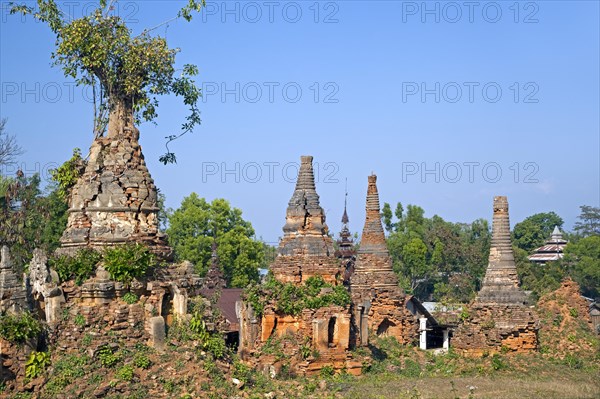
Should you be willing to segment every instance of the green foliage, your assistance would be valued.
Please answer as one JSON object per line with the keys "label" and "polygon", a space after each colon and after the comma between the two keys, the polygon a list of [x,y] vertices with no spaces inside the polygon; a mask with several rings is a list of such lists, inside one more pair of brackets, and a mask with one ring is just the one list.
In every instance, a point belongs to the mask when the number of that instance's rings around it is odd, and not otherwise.
{"label": "green foliage", "polygon": [[[112,15],[110,7],[103,1],[87,15],[74,19],[65,17],[54,0],[38,0],[38,11],[27,5],[12,5],[10,13],[31,14],[38,20],[47,24],[56,36],[56,48],[52,56],[55,66],[61,67],[65,75],[74,79],[78,85],[91,86],[94,90],[95,119],[94,132],[96,136],[104,135],[107,124],[107,113],[112,118],[121,117],[116,110],[135,115],[136,121],[153,121],[157,118],[158,97],[170,94],[181,97],[190,111],[183,124],[181,134],[167,136],[167,153],[159,158],[163,163],[175,162],[175,155],[169,151],[168,143],[193,129],[200,121],[197,104],[201,93],[191,78],[199,72],[194,65],[185,65],[176,77],[175,59],[178,49],[169,49],[165,37],[151,36],[150,32],[158,27],[144,30],[135,37],[120,16]],[[189,0],[176,16],[188,20],[204,5],[204,1]]]}
{"label": "green foliage", "polygon": [[501,356],[502,355],[497,354],[493,354],[491,358],[491,364],[493,369],[497,371],[500,370],[504,370],[508,368],[508,366]]}
{"label": "green foliage", "polygon": [[324,378],[333,376],[335,371],[333,365],[326,365],[322,367],[320,371],[320,376]]}
{"label": "green foliage", "polygon": [[29,312],[23,312],[16,314],[3,314],[0,318],[0,337],[12,343],[21,344],[29,339],[36,338],[42,331],[42,325],[40,321],[33,317],[33,315]]}
{"label": "green foliage", "polygon": [[133,293],[129,292],[127,292],[127,293],[123,295],[122,300],[128,304],[132,304],[137,303],[137,302],[139,299],[137,295]]}
{"label": "green foliage", "polygon": [[548,212],[535,214],[526,218],[522,222],[515,224],[512,235],[512,240],[514,245],[528,252],[529,252],[542,245],[549,239],[555,226],[562,227],[563,223],[563,219],[554,212]]}
{"label": "green foliage", "polygon": [[99,252],[91,249],[82,249],[77,252],[75,256],[60,255],[49,259],[49,264],[58,274],[61,281],[75,280],[76,284],[80,285],[92,276],[95,270],[97,263],[101,260],[102,256]]}
{"label": "green foliage", "polygon": [[10,246],[16,272],[20,275],[29,260],[35,248],[41,248],[48,252],[54,251],[59,245],[59,239],[66,225],[67,215],[67,205],[59,196],[54,186],[49,185],[45,196],[40,187],[41,182],[38,173],[31,177],[27,177],[19,170],[15,178],[0,177],[0,237],[0,245],[6,245]]}
{"label": "green foliage", "polygon": [[77,314],[74,319],[74,322],[77,326],[82,327],[86,325],[86,320],[84,316],[80,314]]}
{"label": "green foliage", "polygon": [[389,204],[384,204],[382,215],[383,223],[389,233],[387,243],[393,262],[394,270],[398,273],[400,285],[408,292],[412,293],[422,300],[432,300],[450,302],[468,302],[475,294],[486,267],[490,241],[490,230],[487,220],[479,219],[470,224],[453,223],[447,222],[437,215],[430,218],[424,217],[424,210],[418,206],[408,205],[405,212],[403,205],[398,203],[394,212]]}
{"label": "green foliage", "polygon": [[264,254],[265,250],[262,242],[256,240],[254,230],[250,222],[243,220],[241,210],[234,208],[224,199],[216,199],[209,203],[194,192],[182,200],[181,207],[169,214],[169,226],[167,232],[170,244],[173,248],[177,259],[191,261],[200,275],[205,275],[211,263],[212,245],[215,240],[217,245],[217,254],[228,286],[241,288],[259,280],[259,267],[264,266]]}
{"label": "green foliage", "polygon": [[581,213],[578,217],[579,221],[575,222],[574,230],[579,234],[584,237],[595,235],[600,235],[600,207],[596,207],[584,205],[580,207]]}
{"label": "green foliage", "polygon": [[46,352],[40,352],[32,351],[25,365],[26,367],[25,374],[26,378],[30,378],[31,379],[36,378],[42,374],[50,363],[50,354]]}
{"label": "green foliage", "polygon": [[100,362],[102,366],[110,368],[114,366],[118,363],[122,361],[123,357],[122,353],[118,351],[114,351],[109,345],[102,345],[98,350],[97,355]]}
{"label": "green foliage", "polygon": [[154,256],[146,246],[136,243],[136,244],[120,246],[106,249],[103,254],[103,264],[105,268],[110,274],[115,281],[122,282],[126,284],[130,283],[135,278],[139,278],[145,275],[147,271],[154,263]]}
{"label": "green foliage", "polygon": [[50,171],[53,182],[54,180],[58,185],[57,193],[64,202],[68,199],[72,188],[84,171],[85,164],[81,156],[81,151],[78,147],[73,150],[73,156],[67,161],[57,168]]}
{"label": "green foliage", "polygon": [[295,315],[300,314],[303,309],[316,309],[332,305],[348,306],[351,300],[350,295],[347,290],[343,285],[333,285],[325,282],[321,276],[314,276],[305,280],[303,284],[298,286],[291,283],[282,283],[269,275],[265,284],[261,285],[253,285],[247,288],[244,293],[244,297],[252,306],[256,313],[260,315],[265,311],[265,304],[275,302],[277,307],[275,310],[284,314]]}
{"label": "green foliage", "polygon": [[85,367],[89,361],[89,357],[85,355],[70,354],[58,359],[54,359],[53,364],[53,371],[46,385],[46,392],[52,397],[56,397],[64,388],[73,383],[80,380],[85,374]]}
{"label": "green foliage", "polygon": [[152,364],[151,360],[148,357],[145,353],[136,353],[134,356],[133,361],[134,365],[139,368],[144,369],[149,369]]}
{"label": "green foliage", "polygon": [[567,244],[564,250],[564,257],[558,263],[580,286],[583,295],[594,298],[600,296],[600,235],[591,235],[575,242],[571,242]]}
{"label": "green foliage", "polygon": [[116,373],[117,378],[124,381],[128,382],[132,380],[134,376],[134,370],[132,366],[130,365],[124,365],[118,369]]}
{"label": "green foliage", "polygon": [[227,349],[224,338],[220,332],[207,331],[205,320],[200,312],[195,312],[190,321],[189,324],[190,331],[194,334],[194,338],[200,341],[201,348],[214,356],[215,359],[223,358],[227,351]]}

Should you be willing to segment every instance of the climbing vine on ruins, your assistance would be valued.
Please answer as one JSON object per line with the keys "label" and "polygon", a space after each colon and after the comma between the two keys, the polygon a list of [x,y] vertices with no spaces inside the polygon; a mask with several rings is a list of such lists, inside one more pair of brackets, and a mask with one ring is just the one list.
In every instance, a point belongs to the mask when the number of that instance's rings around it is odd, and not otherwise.
{"label": "climbing vine on ruins", "polygon": [[244,299],[250,303],[257,314],[262,316],[268,303],[276,303],[275,311],[291,315],[299,315],[303,309],[316,309],[332,305],[347,306],[351,303],[351,298],[346,288],[342,285],[333,285],[325,282],[321,276],[314,276],[306,279],[302,285],[296,285],[292,283],[282,283],[269,275],[265,284],[261,285],[253,285],[244,291]]}
{"label": "climbing vine on ruins", "polygon": [[[98,5],[89,15],[74,19],[61,11],[55,0],[37,0],[37,9],[28,5],[12,5],[10,13],[32,14],[35,19],[47,24],[56,37],[56,48],[52,55],[53,65],[61,67],[66,76],[76,80],[77,85],[92,87],[94,103],[94,136],[99,137],[107,134],[112,138],[143,121],[155,121],[158,115],[159,96],[173,94],[183,99],[183,103],[189,108],[189,113],[182,124],[180,133],[169,134],[166,138],[166,153],[158,159],[165,164],[176,162],[176,158],[169,148],[170,142],[192,131],[200,122],[200,114],[197,104],[201,92],[192,78],[199,73],[196,65],[185,65],[180,69],[175,69],[175,57],[179,50],[169,48],[165,38],[151,33],[169,21],[145,30],[135,37],[121,17],[114,15],[114,0],[99,0]],[[205,4],[204,0],[189,0],[172,20],[182,18],[190,22],[194,12],[198,12]]]}

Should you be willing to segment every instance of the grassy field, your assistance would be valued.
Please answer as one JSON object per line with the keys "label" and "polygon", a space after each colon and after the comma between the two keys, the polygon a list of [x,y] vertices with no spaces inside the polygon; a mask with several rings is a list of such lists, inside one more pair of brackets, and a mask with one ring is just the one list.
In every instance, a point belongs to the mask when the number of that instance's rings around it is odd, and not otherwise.
{"label": "grassy field", "polygon": [[462,398],[519,399],[533,398],[554,399],[595,399],[600,398],[600,375],[587,372],[574,372],[567,370],[557,370],[536,377],[530,376],[503,376],[441,377],[407,378],[391,374],[373,376],[367,375],[348,384],[340,383],[338,394],[342,397],[352,399],[389,399],[393,398],[452,399]]}

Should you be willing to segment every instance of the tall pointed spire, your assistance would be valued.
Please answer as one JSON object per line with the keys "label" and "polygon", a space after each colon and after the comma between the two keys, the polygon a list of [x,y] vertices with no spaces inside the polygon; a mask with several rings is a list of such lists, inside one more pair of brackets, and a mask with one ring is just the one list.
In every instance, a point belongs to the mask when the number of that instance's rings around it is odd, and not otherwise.
{"label": "tall pointed spire", "polygon": [[327,229],[324,212],[319,203],[319,198],[315,188],[314,174],[312,162],[313,156],[302,156],[299,172],[294,193],[289,201],[286,213],[286,224],[283,229],[285,235],[296,234],[312,234],[321,235],[327,233]]}
{"label": "tall pointed spire", "polygon": [[280,242],[277,257],[271,266],[275,278],[281,281],[299,283],[311,276],[319,275],[329,282],[337,282],[341,275],[341,265],[334,255],[333,240],[327,234],[328,228],[325,222],[325,214],[319,203],[319,197],[316,191],[312,162],[313,156],[302,156],[297,182],[286,211],[286,223],[283,228],[284,236]]}
{"label": "tall pointed spire", "polygon": [[354,265],[356,257],[356,249],[355,251],[352,235],[349,229],[349,218],[347,212],[347,198],[348,194],[347,189],[347,183],[346,185],[344,206],[344,210],[341,221],[342,223],[342,228],[339,234],[339,238],[337,241],[338,250],[336,251],[336,255],[342,262],[344,269],[344,283],[349,283],[350,277],[354,271]]}
{"label": "tall pointed spire", "polygon": [[355,268],[355,276],[352,280],[353,290],[368,289],[375,287],[398,287],[398,282],[396,274],[393,270],[392,263],[387,246],[380,214],[380,204],[377,186],[377,176],[373,174],[368,177],[368,184],[366,202],[366,217],[356,263]]}
{"label": "tall pointed spire", "polygon": [[414,317],[405,306],[405,295],[398,283],[398,278],[393,269],[392,261],[388,251],[380,215],[380,206],[376,175],[372,174],[368,178],[368,184],[366,202],[366,217],[354,271],[350,278],[350,289],[353,305],[353,315],[357,331],[356,340],[361,345],[367,345],[371,334],[394,336],[401,343],[408,343],[412,341],[417,329]]}
{"label": "tall pointed spire", "polygon": [[377,176],[373,174],[368,177],[368,185],[366,203],[366,218],[361,240],[361,245],[358,253],[379,253],[383,256],[387,256],[389,255],[385,239],[385,237],[380,214],[380,204],[377,186]]}
{"label": "tall pointed spire", "polygon": [[209,289],[221,289],[226,288],[226,281],[222,270],[220,264],[217,250],[218,246],[215,238],[213,241],[211,248],[211,263],[208,270],[205,280],[205,287]]}
{"label": "tall pointed spire", "polygon": [[510,229],[507,196],[494,196],[493,215],[493,224],[491,245],[488,265],[481,289],[476,299],[477,302],[482,303],[523,304],[527,301],[527,295],[519,288],[519,282],[510,236]]}

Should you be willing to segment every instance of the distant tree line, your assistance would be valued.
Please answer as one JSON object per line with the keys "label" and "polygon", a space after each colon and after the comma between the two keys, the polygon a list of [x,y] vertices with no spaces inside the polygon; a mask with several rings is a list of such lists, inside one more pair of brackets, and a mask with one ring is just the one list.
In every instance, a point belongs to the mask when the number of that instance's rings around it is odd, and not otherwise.
{"label": "distant tree line", "polygon": [[[436,215],[426,218],[424,209],[416,205],[404,205],[397,203],[393,212],[390,204],[384,203],[381,215],[394,268],[404,289],[423,301],[468,302],[476,295],[486,270],[491,238],[491,226],[487,220],[478,219],[470,223],[451,223]],[[163,195],[159,192],[159,219],[162,229],[167,232],[177,260],[187,260],[193,263],[198,273],[203,276],[211,265],[212,247],[215,242],[220,266],[230,287],[245,287],[250,283],[259,280],[259,270],[268,267],[277,249],[257,238],[251,223],[243,219],[241,210],[233,207],[223,198],[209,202],[194,193],[183,199],[178,209],[165,209]],[[563,233],[568,242],[563,259],[543,265],[533,264],[526,257],[550,238],[554,226],[563,227],[563,219],[554,212],[540,213],[528,217],[513,227],[512,239],[516,262],[523,289],[531,291],[534,298],[558,287],[563,278],[569,276],[579,283],[584,295],[595,298],[600,296],[600,208],[584,205],[572,233]],[[21,171],[14,176],[0,176],[0,245],[9,245],[18,267],[24,269],[36,246],[52,253],[59,245],[59,240],[66,225],[68,205],[57,184],[52,182],[42,189],[39,175],[26,177]],[[6,121],[0,122],[0,147],[3,151],[0,166],[13,162],[22,151],[14,138],[5,132]]]}

